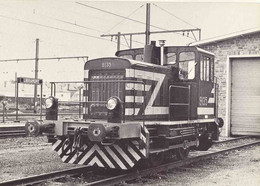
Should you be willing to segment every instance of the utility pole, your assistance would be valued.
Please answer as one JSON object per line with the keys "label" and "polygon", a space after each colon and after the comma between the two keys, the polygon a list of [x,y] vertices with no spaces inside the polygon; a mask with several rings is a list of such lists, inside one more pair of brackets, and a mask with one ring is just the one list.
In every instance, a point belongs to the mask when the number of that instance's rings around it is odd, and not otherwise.
{"label": "utility pole", "polygon": [[[35,65],[35,79],[38,79],[38,69],[39,53],[39,40],[37,37],[36,42],[36,50]],[[37,111],[36,109],[37,107],[36,108],[37,96],[37,86],[35,83],[34,88],[34,113],[38,112]]]}
{"label": "utility pole", "polygon": [[[130,36],[130,50],[132,47],[132,36],[137,35],[144,35],[146,36],[145,45],[150,44],[150,35],[152,34],[156,34],[173,33],[182,33],[183,35],[184,36],[186,32],[188,36],[188,33],[192,33],[193,36],[196,41],[201,40],[201,30],[200,28],[190,29],[169,30],[157,31],[150,31],[150,14],[151,10],[150,7],[150,3],[147,3],[146,6],[146,28],[145,32],[126,33],[121,33],[119,32],[115,34],[104,34],[100,36],[103,37],[115,37],[120,38],[120,36]],[[194,32],[198,32],[198,40],[197,38],[194,33]],[[121,42],[116,43],[119,45],[120,43]],[[117,49],[121,47],[117,46]]]}
{"label": "utility pole", "polygon": [[150,44],[150,3],[147,3],[146,6],[146,33],[145,31],[146,39],[145,44],[148,45]]}

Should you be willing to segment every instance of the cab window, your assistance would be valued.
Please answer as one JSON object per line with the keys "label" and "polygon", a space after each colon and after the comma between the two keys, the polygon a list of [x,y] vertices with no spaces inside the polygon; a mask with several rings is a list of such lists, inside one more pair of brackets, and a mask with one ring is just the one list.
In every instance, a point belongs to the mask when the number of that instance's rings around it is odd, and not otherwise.
{"label": "cab window", "polygon": [[201,56],[200,65],[200,79],[203,81],[209,81],[211,80],[212,82],[212,78],[210,77],[213,72],[212,68],[213,66],[211,68],[211,63],[210,58],[205,56]]}
{"label": "cab window", "polygon": [[127,59],[133,59],[133,56],[131,55],[123,55],[119,57],[121,57]]}
{"label": "cab window", "polygon": [[179,79],[184,80],[190,80],[195,78],[195,65],[196,67],[195,58],[195,53],[193,52],[181,52],[179,55]]}
{"label": "cab window", "polygon": [[144,55],[142,54],[137,54],[135,58],[135,60],[140,61],[144,61]]}
{"label": "cab window", "polygon": [[176,53],[167,53],[165,57],[166,57],[166,60],[165,61],[167,65],[170,64],[168,65],[172,65],[176,63]]}

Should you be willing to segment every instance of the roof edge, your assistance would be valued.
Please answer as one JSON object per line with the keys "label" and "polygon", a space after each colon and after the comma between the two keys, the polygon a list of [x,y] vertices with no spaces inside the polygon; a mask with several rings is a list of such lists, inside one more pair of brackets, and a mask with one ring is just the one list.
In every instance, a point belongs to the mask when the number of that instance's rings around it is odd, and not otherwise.
{"label": "roof edge", "polygon": [[249,29],[237,32],[235,32],[224,35],[211,38],[210,38],[203,40],[188,44],[190,45],[188,46],[196,46],[203,45],[207,44],[221,41],[237,37],[244,35],[247,35],[256,33],[260,32],[260,27],[256,27],[258,28]]}

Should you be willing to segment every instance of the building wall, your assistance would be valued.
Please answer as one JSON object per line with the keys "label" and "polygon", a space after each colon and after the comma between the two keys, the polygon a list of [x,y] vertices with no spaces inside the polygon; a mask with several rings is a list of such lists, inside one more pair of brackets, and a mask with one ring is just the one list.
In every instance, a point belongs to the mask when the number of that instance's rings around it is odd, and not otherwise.
{"label": "building wall", "polygon": [[[225,121],[226,119],[226,99],[227,77],[227,57],[233,55],[241,55],[241,57],[244,55],[259,55],[260,53],[260,32],[257,33],[245,35],[221,41],[200,45],[198,47],[202,48],[215,54],[216,55],[215,60],[215,75],[217,78],[219,86],[219,117],[222,117]],[[221,135],[225,134],[225,131],[222,131]],[[222,128],[225,130],[225,127]]]}

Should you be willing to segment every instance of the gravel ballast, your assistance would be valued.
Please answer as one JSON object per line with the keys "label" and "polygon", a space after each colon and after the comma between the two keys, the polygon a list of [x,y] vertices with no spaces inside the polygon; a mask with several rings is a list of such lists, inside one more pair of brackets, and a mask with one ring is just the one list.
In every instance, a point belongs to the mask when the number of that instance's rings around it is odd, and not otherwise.
{"label": "gravel ballast", "polygon": [[[244,185],[253,185],[251,186],[260,185],[260,146],[251,147],[223,154],[210,159],[192,164],[188,166],[182,167],[141,179],[134,181],[125,185],[204,185]],[[0,139],[0,182],[23,177],[46,173],[81,165],[75,165],[63,163],[58,156],[51,148],[51,144],[46,143],[47,139],[46,137],[31,138],[22,138]]]}

